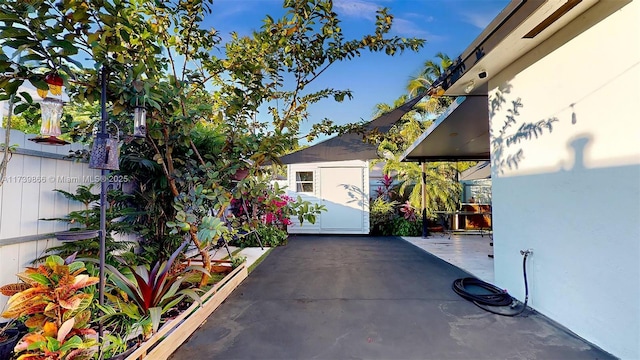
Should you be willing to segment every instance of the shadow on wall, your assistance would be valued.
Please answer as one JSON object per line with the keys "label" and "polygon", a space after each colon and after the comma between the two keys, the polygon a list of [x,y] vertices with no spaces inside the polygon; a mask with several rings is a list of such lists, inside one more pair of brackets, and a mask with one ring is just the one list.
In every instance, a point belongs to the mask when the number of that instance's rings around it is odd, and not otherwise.
{"label": "shadow on wall", "polygon": [[[508,81],[501,85],[496,92],[489,97],[489,117],[493,123],[500,121],[495,114],[506,111],[502,125],[498,132],[494,131],[494,126],[490,127],[490,143],[492,154],[491,165],[495,175],[503,175],[506,170],[518,169],[519,165],[525,160],[526,156],[523,146],[524,142],[533,141],[553,132],[555,127],[562,122],[569,122],[573,126],[579,124],[579,118],[575,108],[576,104],[583,102],[598,91],[626,74],[633,68],[628,68],[613,77],[594,90],[574,102],[568,104],[557,113],[570,110],[571,116],[560,118],[553,116],[533,122],[523,122],[519,124],[520,109],[526,106],[520,97],[508,98],[512,90],[512,86]],[[576,134],[567,144],[574,154],[574,163],[572,168],[565,167],[566,171],[586,169],[585,158],[585,153],[593,141],[593,136],[589,134]]]}
{"label": "shadow on wall", "polygon": [[573,149],[574,157],[574,164],[572,170],[577,171],[582,171],[586,170],[585,161],[585,151],[588,147],[592,140],[592,136],[588,134],[584,134],[576,137],[569,141],[568,145]]}
{"label": "shadow on wall", "polygon": [[355,185],[345,184],[339,184],[343,189],[347,191],[348,201],[345,203],[353,205],[355,203],[356,206],[360,208],[367,205],[364,200],[367,199],[369,195],[364,193],[363,189]]}
{"label": "shadow on wall", "polygon": [[[519,164],[526,157],[523,148],[515,148],[523,142],[538,138],[546,133],[551,133],[553,130],[553,124],[560,120],[556,117],[552,117],[534,122],[523,123],[514,131],[513,127],[517,125],[517,117],[520,116],[519,109],[525,105],[522,102],[521,98],[509,99],[507,97],[511,92],[512,86],[506,81],[494,94],[489,97],[489,118],[493,121],[495,114],[505,108],[507,113],[503,124],[498,133],[495,133],[491,127],[490,132],[492,155],[491,165],[496,174],[504,174],[506,169],[517,169]],[[574,112],[572,115],[572,123],[575,124],[577,117]],[[507,151],[511,148],[515,149],[511,151]]]}

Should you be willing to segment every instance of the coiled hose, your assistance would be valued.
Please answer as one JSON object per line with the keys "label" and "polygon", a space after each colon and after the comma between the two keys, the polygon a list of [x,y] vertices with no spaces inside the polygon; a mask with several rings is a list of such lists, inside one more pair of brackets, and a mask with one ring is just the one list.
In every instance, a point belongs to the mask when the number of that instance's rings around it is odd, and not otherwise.
{"label": "coiled hose", "polygon": [[[523,271],[525,290],[525,299],[523,304],[514,298],[505,291],[491,284],[478,279],[470,277],[457,279],[453,282],[452,287],[453,291],[462,297],[472,302],[482,309],[499,315],[510,316],[515,316],[520,314],[526,309],[528,300],[528,284],[526,270],[526,262],[528,255],[532,253],[530,250],[520,251],[523,256]],[[470,290],[473,288],[479,288],[483,290],[481,294]]]}

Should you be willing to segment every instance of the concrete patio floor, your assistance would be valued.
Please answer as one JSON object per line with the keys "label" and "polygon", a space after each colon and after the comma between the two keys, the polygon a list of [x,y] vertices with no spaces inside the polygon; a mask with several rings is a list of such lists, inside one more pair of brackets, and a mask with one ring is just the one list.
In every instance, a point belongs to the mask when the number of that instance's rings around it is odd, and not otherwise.
{"label": "concrete patio floor", "polygon": [[494,284],[494,271],[493,259],[487,255],[493,254],[493,248],[490,244],[493,240],[487,235],[454,233],[450,236],[439,233],[433,233],[426,238],[418,237],[403,237],[404,240],[416,246],[445,261],[466,271],[472,275],[482,280]]}
{"label": "concrete patio floor", "polygon": [[454,279],[469,276],[466,272],[396,237],[292,236],[287,246],[275,248],[270,254],[186,342],[170,358],[174,360],[227,359],[608,359],[612,357],[556,325],[540,314],[525,312],[525,316],[512,318],[495,315],[484,311],[455,294],[450,288]]}

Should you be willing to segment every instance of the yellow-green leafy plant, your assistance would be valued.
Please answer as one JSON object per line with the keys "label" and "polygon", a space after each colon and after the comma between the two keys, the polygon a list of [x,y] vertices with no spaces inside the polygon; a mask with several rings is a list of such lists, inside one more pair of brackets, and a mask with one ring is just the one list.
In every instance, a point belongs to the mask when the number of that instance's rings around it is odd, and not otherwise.
{"label": "yellow-green leafy plant", "polygon": [[96,345],[95,330],[88,327],[91,316],[90,306],[93,300],[93,293],[82,290],[99,282],[99,278],[87,275],[84,262],[75,261],[75,254],[65,259],[55,255],[47,257],[46,261],[36,267],[30,267],[17,275],[20,279],[31,285],[31,287],[12,296],[7,303],[8,309],[0,315],[6,318],[25,318],[25,324],[29,329],[29,333],[22,338],[15,349],[19,359],[52,359],[88,359],[94,354]]}

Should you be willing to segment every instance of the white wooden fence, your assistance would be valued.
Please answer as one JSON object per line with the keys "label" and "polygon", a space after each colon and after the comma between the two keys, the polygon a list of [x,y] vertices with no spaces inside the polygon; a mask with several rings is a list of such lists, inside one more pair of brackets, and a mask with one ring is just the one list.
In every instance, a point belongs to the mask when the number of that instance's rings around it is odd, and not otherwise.
{"label": "white wooden fence", "polygon": [[[11,130],[10,145],[18,145],[9,162],[5,180],[0,189],[0,285],[17,282],[15,274],[21,271],[36,258],[43,255],[45,248],[61,244],[51,234],[66,230],[68,226],[62,222],[38,220],[44,218],[63,217],[71,211],[82,209],[83,205],[75,202],[70,202],[62,195],[52,190],[59,189],[74,193],[77,186],[82,184],[86,185],[100,180],[100,170],[88,169],[88,164],[64,158],[71,152],[83,148],[78,144],[59,146],[41,145],[28,140],[36,136]],[[0,309],[3,309],[8,298],[0,294]],[[0,128],[0,142],[4,142],[5,130]],[[95,191],[99,191],[99,186],[95,186]],[[0,158],[4,153],[0,152]]]}

